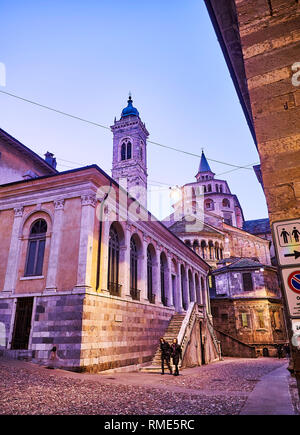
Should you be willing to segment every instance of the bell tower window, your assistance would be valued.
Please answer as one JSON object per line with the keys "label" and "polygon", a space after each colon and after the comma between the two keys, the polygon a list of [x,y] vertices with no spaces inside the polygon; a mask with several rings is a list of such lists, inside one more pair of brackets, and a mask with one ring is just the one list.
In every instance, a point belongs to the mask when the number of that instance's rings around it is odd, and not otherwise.
{"label": "bell tower window", "polygon": [[121,161],[128,160],[132,158],[132,145],[130,141],[126,139],[126,140],[123,141],[121,147]]}

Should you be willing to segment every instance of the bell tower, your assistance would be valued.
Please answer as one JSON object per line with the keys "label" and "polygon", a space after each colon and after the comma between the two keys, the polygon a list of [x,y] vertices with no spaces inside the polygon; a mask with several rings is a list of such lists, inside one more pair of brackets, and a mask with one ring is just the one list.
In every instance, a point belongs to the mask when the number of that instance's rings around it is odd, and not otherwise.
{"label": "bell tower", "polygon": [[118,182],[123,187],[147,209],[147,146],[146,142],[149,135],[144,123],[141,121],[138,110],[133,107],[133,102],[130,94],[127,107],[123,109],[120,120],[115,119],[114,124],[110,127],[113,134],[113,153],[112,178]]}

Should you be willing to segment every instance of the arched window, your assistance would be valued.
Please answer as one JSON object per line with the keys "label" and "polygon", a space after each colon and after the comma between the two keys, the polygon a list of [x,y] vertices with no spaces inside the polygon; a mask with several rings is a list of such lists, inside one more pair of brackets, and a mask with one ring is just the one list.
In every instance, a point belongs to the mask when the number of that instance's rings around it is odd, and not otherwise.
{"label": "arched window", "polygon": [[155,296],[153,293],[153,264],[152,255],[149,247],[148,246],[147,253],[147,296],[150,303],[155,303]]}
{"label": "arched window", "polygon": [[220,193],[223,193],[223,186],[221,184],[220,186],[219,190],[220,188]]}
{"label": "arched window", "polygon": [[126,145],[124,142],[121,147],[121,158],[122,162],[124,160],[126,160]]}
{"label": "arched window", "polygon": [[210,183],[208,186],[208,192],[211,192],[212,191],[212,187]]}
{"label": "arched window", "polygon": [[220,250],[219,252],[219,245],[217,241],[215,244],[215,257],[218,261],[220,259],[219,254]]}
{"label": "arched window", "polygon": [[132,157],[132,145],[129,139],[125,139],[122,143],[121,148],[121,159],[122,161],[133,158]]}
{"label": "arched window", "polygon": [[31,227],[28,245],[26,266],[25,271],[25,276],[41,276],[43,270],[44,254],[46,241],[47,225],[46,221],[42,219],[38,219]]}
{"label": "arched window", "polygon": [[216,184],[216,191],[218,194],[219,190],[219,186],[220,185]]}
{"label": "arched window", "polygon": [[168,304],[167,298],[166,295],[166,284],[165,280],[166,262],[163,256],[163,254],[161,254],[160,259],[160,272],[161,290],[161,299],[164,306],[167,306]]}
{"label": "arched window", "polygon": [[231,208],[230,207],[230,201],[226,198],[224,199],[223,199],[222,203],[223,207]]}
{"label": "arched window", "polygon": [[131,159],[132,155],[132,146],[131,142],[128,142],[127,145],[127,159]]}
{"label": "arched window", "polygon": [[119,274],[119,255],[120,249],[119,238],[117,232],[115,228],[111,227],[109,235],[109,244],[108,267],[108,287],[109,291],[113,294],[120,295]]}
{"label": "arched window", "polygon": [[208,244],[209,248],[209,259],[213,259],[213,242],[211,241],[210,240]]}
{"label": "arched window", "polygon": [[205,209],[210,210],[214,210],[214,204],[213,200],[209,199],[208,199],[204,201]]}
{"label": "arched window", "polygon": [[194,240],[193,245],[193,249],[198,255],[199,253],[199,244],[198,240]]}
{"label": "arched window", "polygon": [[137,290],[138,276],[138,259],[137,246],[134,240],[135,239],[131,239],[130,244],[130,284],[131,290],[135,291]]}
{"label": "arched window", "polygon": [[201,250],[202,258],[205,259],[206,257],[206,243],[203,239],[201,242]]}

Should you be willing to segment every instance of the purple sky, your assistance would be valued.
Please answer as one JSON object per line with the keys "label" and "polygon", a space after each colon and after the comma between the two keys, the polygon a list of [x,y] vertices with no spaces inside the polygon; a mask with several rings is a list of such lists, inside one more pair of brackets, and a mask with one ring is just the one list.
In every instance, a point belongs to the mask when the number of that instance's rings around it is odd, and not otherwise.
{"label": "purple sky", "polygon": [[[200,155],[203,147],[207,157],[238,165],[246,165],[260,161],[204,4],[198,0],[165,0],[99,1],[54,0],[43,2],[36,0],[1,0],[0,5],[1,18],[0,37],[2,45],[0,62],[6,66],[6,87],[0,87],[4,90],[106,126],[112,125],[115,116],[119,119],[122,108],[126,106],[129,90],[150,134],[150,140]],[[112,155],[112,135],[110,131],[62,116],[0,94],[0,127],[40,154],[50,151],[56,154],[59,171],[85,164],[96,163],[110,174]],[[150,210],[161,219],[167,214],[168,186],[193,182],[199,165],[200,159],[148,144],[148,167],[150,190]],[[247,219],[268,217],[263,192],[252,170],[239,170],[220,176],[228,181],[232,193],[237,194]],[[225,165],[209,162],[216,175],[233,169]]]}

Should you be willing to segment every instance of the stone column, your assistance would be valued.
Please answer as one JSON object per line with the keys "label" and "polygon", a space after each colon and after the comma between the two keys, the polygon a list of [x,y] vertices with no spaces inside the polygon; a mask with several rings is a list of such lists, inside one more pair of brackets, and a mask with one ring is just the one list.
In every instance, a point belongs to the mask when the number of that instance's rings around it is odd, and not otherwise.
{"label": "stone column", "polygon": [[22,206],[14,208],[15,215],[12,230],[10,247],[8,257],[5,279],[3,291],[8,293],[14,293],[15,289],[18,272],[19,259],[20,255],[21,242],[20,233],[22,223],[22,219],[24,209]]}
{"label": "stone column", "polygon": [[167,259],[167,268],[165,276],[165,281],[166,291],[168,302],[168,306],[172,307],[173,305],[175,308],[175,301],[173,301],[172,281],[172,261],[170,256],[168,254]]}
{"label": "stone column", "polygon": [[188,272],[185,264],[184,273],[184,292],[186,303],[186,310],[188,309],[190,301],[189,292],[189,285]]}
{"label": "stone column", "polygon": [[156,257],[153,270],[153,286],[155,290],[156,298],[155,300],[156,304],[162,305],[161,283],[160,268],[160,262],[161,248],[157,245],[156,252]]}
{"label": "stone column", "polygon": [[75,287],[77,289],[84,291],[91,289],[92,285],[91,283],[92,275],[92,261],[93,249],[94,227],[95,215],[96,197],[93,193],[88,195],[84,195],[81,197],[82,205],[81,221],[80,236],[80,240],[78,258],[78,262],[77,283]]}
{"label": "stone column", "polygon": [[[177,299],[176,303],[177,305],[176,307],[178,312],[182,312],[184,311],[183,304],[183,292],[185,292],[185,290],[184,288],[182,289],[181,267],[184,264],[179,263],[178,266],[178,272],[176,278],[176,295]],[[183,282],[184,284],[184,280],[183,278]]]}
{"label": "stone column", "polygon": [[195,274],[196,273],[192,272],[192,298],[191,302],[196,302],[197,300],[196,293],[196,289]]}
{"label": "stone column", "polygon": [[46,287],[45,291],[57,291],[57,281],[56,283],[58,266],[60,245],[61,243],[62,230],[64,210],[64,201],[65,200],[62,199],[54,201],[54,206],[55,210],[52,230],[50,250],[47,277],[46,283]]}

